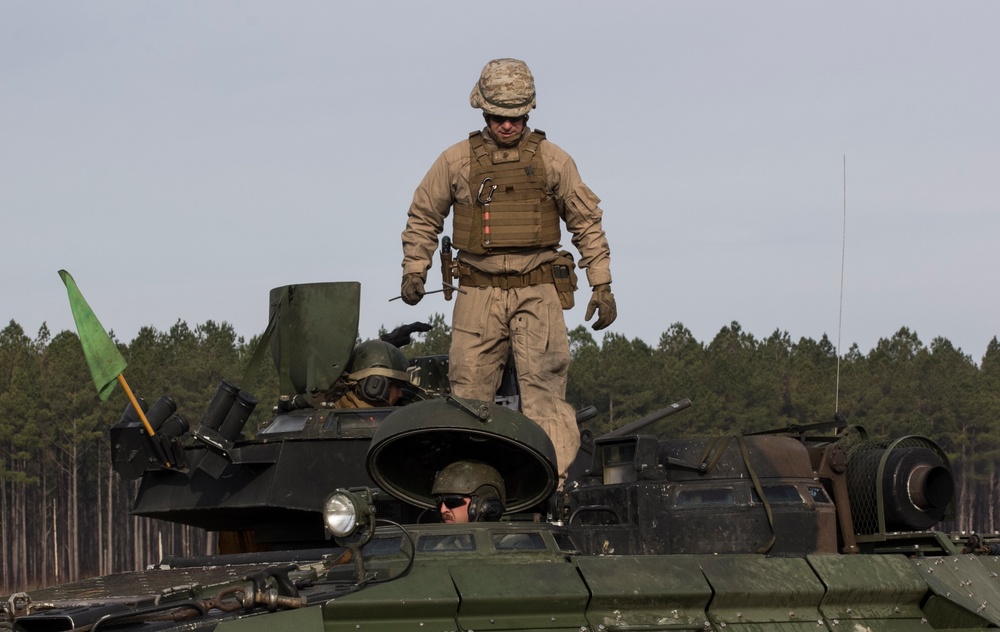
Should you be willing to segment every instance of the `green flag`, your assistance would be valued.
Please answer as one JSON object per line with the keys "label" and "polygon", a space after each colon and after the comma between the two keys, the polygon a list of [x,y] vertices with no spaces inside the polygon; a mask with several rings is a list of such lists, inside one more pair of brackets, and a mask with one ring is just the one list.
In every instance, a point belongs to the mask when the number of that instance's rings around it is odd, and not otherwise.
{"label": "green flag", "polygon": [[113,389],[118,375],[122,373],[127,365],[117,347],[99,321],[80,292],[70,274],[62,269],[59,273],[67,289],[70,303],[79,336],[87,362],[101,400],[106,401]]}

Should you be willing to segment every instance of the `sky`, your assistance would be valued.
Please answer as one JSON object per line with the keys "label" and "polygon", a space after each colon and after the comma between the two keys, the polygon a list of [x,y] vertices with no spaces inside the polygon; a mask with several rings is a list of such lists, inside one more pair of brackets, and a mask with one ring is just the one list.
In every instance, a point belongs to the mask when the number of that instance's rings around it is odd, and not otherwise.
{"label": "sky", "polygon": [[[992,1],[586,2],[279,2],[61,2],[0,0],[0,321],[15,321],[33,338],[44,322],[53,333],[74,327],[59,269],[69,270],[105,327],[126,343],[145,325],[165,331],[176,323],[228,322],[246,339],[264,331],[270,288],[293,283],[358,280],[362,284],[361,337],[452,310],[438,293],[411,307],[399,302],[401,234],[414,189],[440,152],[483,124],[467,97],[487,60],[504,56],[524,59],[535,76],[538,98],[530,123],[573,156],[584,180],[602,200],[619,316],[608,331],[655,344],[678,321],[705,344],[733,321],[759,339],[784,331],[794,340],[827,336],[844,354],[853,343],[864,353],[905,326],[926,343],[943,336],[978,363],[991,339],[1000,333],[1000,116],[1000,3]],[[566,324],[581,325],[589,293],[584,282]],[[440,287],[436,260],[427,289]]]}

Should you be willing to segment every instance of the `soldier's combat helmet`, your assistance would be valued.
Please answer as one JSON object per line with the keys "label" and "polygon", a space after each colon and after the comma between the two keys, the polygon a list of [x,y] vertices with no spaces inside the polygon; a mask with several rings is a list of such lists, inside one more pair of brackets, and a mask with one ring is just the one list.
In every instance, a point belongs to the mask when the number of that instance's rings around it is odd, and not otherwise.
{"label": "soldier's combat helmet", "polygon": [[391,379],[406,384],[412,380],[407,370],[408,362],[401,350],[393,345],[380,340],[371,340],[360,343],[354,350],[349,361],[347,378],[357,383],[359,394],[368,401],[375,403],[388,401]]}
{"label": "soldier's combat helmet", "polygon": [[483,69],[479,80],[474,87],[470,96],[471,107],[482,109],[485,114],[515,118],[523,116],[536,106],[536,95],[533,77],[526,63],[520,60],[508,58],[502,58],[489,61]]}
{"label": "soldier's combat helmet", "polygon": [[485,463],[473,460],[462,460],[450,464],[441,470],[434,479],[432,490],[434,496],[456,495],[470,498],[469,509],[469,517],[471,521],[498,521],[505,511],[506,497],[504,480],[496,469]]}

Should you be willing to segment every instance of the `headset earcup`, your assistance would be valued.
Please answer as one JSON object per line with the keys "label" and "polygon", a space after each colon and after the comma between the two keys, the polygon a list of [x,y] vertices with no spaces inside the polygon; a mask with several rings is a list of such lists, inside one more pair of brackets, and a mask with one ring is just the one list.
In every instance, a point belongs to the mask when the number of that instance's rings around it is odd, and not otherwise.
{"label": "headset earcup", "polygon": [[486,498],[481,501],[480,505],[477,509],[478,516],[476,520],[486,522],[494,522],[500,520],[504,511],[504,507],[499,498]]}
{"label": "headset earcup", "polygon": [[479,487],[471,499],[468,508],[469,518],[470,522],[492,522],[500,520],[505,510],[504,504],[499,497],[497,491],[492,485]]}
{"label": "headset earcup", "polygon": [[374,403],[387,402],[389,398],[390,386],[390,382],[385,376],[377,375],[371,375],[361,380],[359,384],[362,396],[367,400]]}

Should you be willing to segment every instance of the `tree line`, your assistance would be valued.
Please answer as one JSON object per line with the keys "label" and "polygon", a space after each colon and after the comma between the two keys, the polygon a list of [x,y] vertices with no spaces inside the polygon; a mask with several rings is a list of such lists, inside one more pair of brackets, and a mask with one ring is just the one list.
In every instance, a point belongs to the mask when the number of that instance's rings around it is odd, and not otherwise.
{"label": "tree line", "polygon": [[[837,410],[875,436],[924,435],[938,442],[951,458],[959,488],[957,515],[947,528],[996,532],[998,517],[992,491],[998,483],[1000,398],[1000,345],[994,337],[979,364],[941,337],[926,345],[905,326],[864,354],[855,345],[841,357],[827,338],[793,340],[782,330],[759,340],[733,322],[708,342],[699,342],[681,323],[672,324],[654,345],[609,332],[598,341],[583,325],[570,332],[572,358],[567,398],[577,409],[596,405],[599,415],[587,425],[596,434],[618,427],[688,396],[694,403],[691,409],[645,430],[663,436],[750,432],[831,420]],[[167,554],[214,554],[215,533],[129,515],[137,481],[123,481],[110,466],[108,429],[123,414],[128,400],[118,387],[105,404],[98,399],[76,332],[64,331],[54,335],[43,325],[33,339],[12,320],[0,334],[0,592],[143,567]],[[128,363],[126,375],[135,393],[151,403],[162,394],[173,398],[193,427],[198,422],[222,378],[237,382],[243,377],[258,339],[244,340],[229,324],[210,321],[192,328],[180,320],[166,332],[143,327],[129,343],[115,340]],[[249,434],[267,417],[278,396],[278,377],[270,366],[262,366],[253,380],[253,390],[261,402],[247,426]],[[436,314],[430,331],[404,349],[409,357],[447,353],[451,333],[443,315]]]}
{"label": "tree line", "polygon": [[[111,468],[108,428],[120,419],[129,401],[118,387],[106,403],[99,400],[76,332],[64,331],[53,336],[44,324],[32,340],[14,320],[0,332],[0,573],[0,594],[13,589],[53,584],[106,573],[140,569],[168,554],[214,554],[216,535],[199,529],[129,515],[139,481],[123,481]],[[125,374],[136,395],[151,404],[162,394],[173,398],[192,427],[197,424],[221,379],[240,380],[257,341],[238,337],[230,324],[209,321],[192,329],[180,320],[166,332],[144,327],[128,345],[115,340],[128,363]],[[270,403],[277,400],[277,374],[266,366],[254,382],[262,403],[250,418],[254,426],[269,416]]]}

